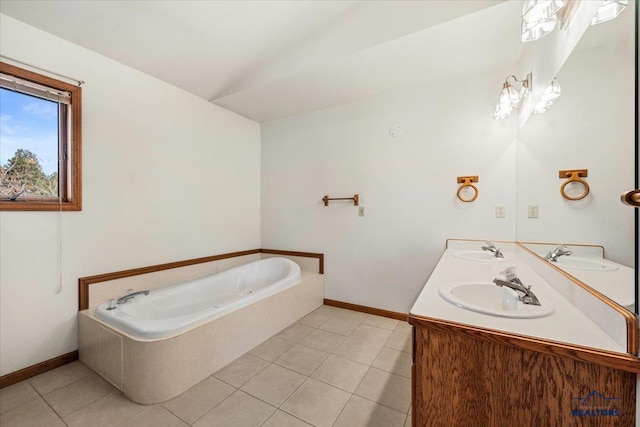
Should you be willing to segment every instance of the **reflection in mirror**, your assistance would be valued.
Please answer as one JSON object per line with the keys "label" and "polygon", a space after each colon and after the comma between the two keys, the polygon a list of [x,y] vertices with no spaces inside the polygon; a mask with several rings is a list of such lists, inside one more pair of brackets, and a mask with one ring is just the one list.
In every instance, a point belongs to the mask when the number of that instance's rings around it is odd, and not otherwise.
{"label": "reflection in mirror", "polygon": [[[520,132],[517,150],[517,237],[520,242],[551,242],[544,244],[526,244],[529,248],[543,258],[561,244],[566,244],[572,253],[548,261],[631,311],[635,311],[635,272],[634,211],[620,203],[620,194],[634,186],[634,162],[635,152],[634,127],[635,41],[633,8],[629,8],[616,19],[589,28],[556,77],[563,91],[546,113],[532,116]],[[588,175],[584,180],[591,189],[582,200],[568,200],[561,195],[560,189],[566,179],[559,179],[559,170],[588,169]],[[567,185],[567,194],[584,191],[584,187],[574,188]]]}

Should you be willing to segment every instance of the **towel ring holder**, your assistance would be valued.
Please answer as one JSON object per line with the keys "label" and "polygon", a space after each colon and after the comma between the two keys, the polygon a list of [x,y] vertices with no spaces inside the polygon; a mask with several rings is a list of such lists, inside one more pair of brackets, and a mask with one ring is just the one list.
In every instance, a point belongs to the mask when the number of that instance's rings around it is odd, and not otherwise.
{"label": "towel ring holder", "polygon": [[[460,201],[467,203],[472,202],[476,200],[479,194],[479,190],[476,186],[471,183],[474,182],[478,182],[478,176],[461,176],[457,178],[457,183],[463,184],[457,189],[457,196]],[[469,186],[474,192],[472,197],[465,199],[462,195],[462,191]]]}
{"label": "towel ring holder", "polygon": [[[560,192],[562,197],[570,201],[578,201],[583,199],[589,194],[590,190],[588,183],[581,178],[588,176],[588,169],[579,169],[577,170],[559,170],[559,178],[564,179],[568,178],[568,180],[564,182],[560,188]],[[567,185],[572,183],[576,183],[582,185],[584,188],[584,192],[577,196],[571,196],[566,193],[565,189]]]}

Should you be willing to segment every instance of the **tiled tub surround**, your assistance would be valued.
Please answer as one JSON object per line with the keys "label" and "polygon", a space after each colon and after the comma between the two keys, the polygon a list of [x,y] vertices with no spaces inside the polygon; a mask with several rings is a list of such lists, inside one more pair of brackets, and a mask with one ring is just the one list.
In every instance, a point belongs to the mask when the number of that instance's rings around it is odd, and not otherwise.
{"label": "tiled tub surround", "polygon": [[140,405],[132,402],[119,391],[80,362],[72,363],[0,390],[0,425],[8,427],[42,426],[99,427],[125,426],[130,427],[238,426],[291,427],[327,426],[342,427],[411,427],[411,417],[407,415],[410,405],[411,326],[404,322],[323,305],[313,312],[245,354],[174,399],[156,405]]}
{"label": "tiled tub surround", "polygon": [[300,283],[290,288],[174,336],[153,340],[142,340],[97,320],[94,315],[95,309],[89,309],[79,313],[79,346],[80,360],[114,385],[135,402],[147,404],[162,402],[177,396],[252,348],[323,304],[323,276],[315,273],[302,272]]}

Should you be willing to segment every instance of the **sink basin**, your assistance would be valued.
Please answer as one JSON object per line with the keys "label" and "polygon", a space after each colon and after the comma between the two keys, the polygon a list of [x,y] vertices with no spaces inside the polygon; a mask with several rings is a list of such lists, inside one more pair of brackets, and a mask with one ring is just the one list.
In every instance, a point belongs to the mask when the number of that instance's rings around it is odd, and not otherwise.
{"label": "sink basin", "polygon": [[452,255],[458,258],[468,260],[474,261],[491,262],[498,262],[507,261],[511,258],[507,255],[503,254],[504,258],[496,258],[493,253],[487,251],[477,250],[459,250],[457,251],[452,251]]}
{"label": "sink basin", "polygon": [[528,305],[524,304],[517,300],[517,292],[496,285],[492,282],[469,282],[467,283],[454,283],[441,286],[438,291],[439,295],[448,302],[458,307],[472,311],[499,317],[518,318],[535,318],[544,317],[550,315],[554,312],[554,308],[553,304],[546,300],[539,298],[542,306]]}
{"label": "sink basin", "polygon": [[556,263],[559,267],[593,271],[612,271],[619,270],[617,266],[608,262],[607,261],[595,258],[583,258],[571,256],[562,256],[564,257],[559,257]]}

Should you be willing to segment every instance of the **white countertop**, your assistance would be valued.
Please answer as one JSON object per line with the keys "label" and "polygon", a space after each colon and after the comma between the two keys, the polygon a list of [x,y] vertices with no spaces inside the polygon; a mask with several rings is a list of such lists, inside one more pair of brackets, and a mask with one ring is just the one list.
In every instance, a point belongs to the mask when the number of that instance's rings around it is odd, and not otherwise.
{"label": "white countertop", "polygon": [[[410,315],[427,317],[522,335],[606,350],[625,354],[627,349],[620,346],[590,319],[567,300],[539,275],[516,253],[514,245],[505,245],[500,245],[508,261],[492,262],[472,261],[461,259],[452,255],[452,251],[460,250],[447,248],[410,311]],[[541,301],[550,300],[555,306],[555,312],[547,317],[528,319],[506,318],[479,313],[458,307],[445,301],[438,293],[438,289],[441,285],[456,282],[489,282],[500,276],[500,272],[512,265],[517,267],[517,273],[522,282],[527,285],[532,285],[532,290]]]}

